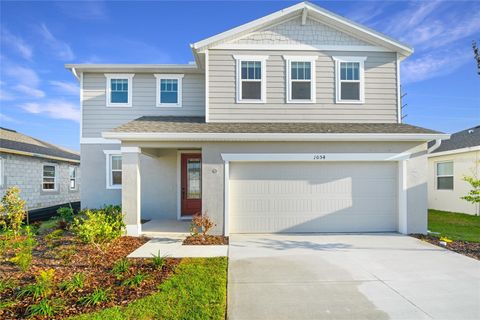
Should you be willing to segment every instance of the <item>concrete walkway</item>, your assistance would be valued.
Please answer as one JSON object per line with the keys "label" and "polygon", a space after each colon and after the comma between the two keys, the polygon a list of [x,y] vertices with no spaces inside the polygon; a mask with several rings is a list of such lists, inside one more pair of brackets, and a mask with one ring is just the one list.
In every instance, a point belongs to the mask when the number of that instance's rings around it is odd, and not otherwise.
{"label": "concrete walkway", "polygon": [[336,235],[230,235],[228,287],[228,320],[244,319],[357,319],[480,319],[480,262],[407,236],[392,234]]}
{"label": "concrete walkway", "polygon": [[196,257],[216,257],[227,256],[228,252],[228,246],[224,245],[210,245],[206,246],[194,245],[182,245],[183,240],[185,239],[185,235],[181,234],[175,235],[175,233],[161,237],[155,237],[128,255],[129,258],[150,258],[155,255],[167,256],[173,258]]}

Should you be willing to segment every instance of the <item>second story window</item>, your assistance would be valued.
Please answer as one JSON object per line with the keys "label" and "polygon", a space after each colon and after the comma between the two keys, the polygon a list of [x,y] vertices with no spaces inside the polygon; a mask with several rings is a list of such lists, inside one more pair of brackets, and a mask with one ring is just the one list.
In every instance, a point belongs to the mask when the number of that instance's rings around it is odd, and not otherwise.
{"label": "second story window", "polygon": [[106,105],[109,107],[132,107],[132,88],[133,74],[105,74],[107,80],[106,87]]}
{"label": "second story window", "polygon": [[364,65],[365,57],[332,57],[335,61],[336,92],[336,103],[364,103]]}
{"label": "second story window", "polygon": [[287,81],[286,86],[287,103],[315,103],[315,97],[316,93],[315,86],[315,63],[316,57],[284,56],[286,63],[286,77]]}
{"label": "second story window", "polygon": [[237,76],[236,93],[236,103],[266,103],[266,59],[269,57],[263,56],[233,56],[236,60],[236,72]]}
{"label": "second story window", "polygon": [[164,74],[155,74],[157,81],[156,83],[157,89],[156,105],[159,107],[182,107],[182,82],[184,75],[182,74],[170,74],[172,75]]}

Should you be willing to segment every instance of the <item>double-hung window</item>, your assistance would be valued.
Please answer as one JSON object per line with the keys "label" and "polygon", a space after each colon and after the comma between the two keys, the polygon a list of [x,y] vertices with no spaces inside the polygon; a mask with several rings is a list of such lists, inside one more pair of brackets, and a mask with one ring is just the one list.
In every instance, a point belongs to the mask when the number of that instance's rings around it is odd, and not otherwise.
{"label": "double-hung window", "polygon": [[44,164],[43,167],[42,186],[42,190],[45,191],[56,191],[57,189],[56,179],[57,171],[57,166],[54,164]]}
{"label": "double-hung window", "polygon": [[77,167],[75,166],[70,166],[69,169],[69,189],[72,190],[77,190]]}
{"label": "double-hung window", "polygon": [[367,57],[332,57],[335,61],[336,92],[336,103],[364,103],[364,62]]}
{"label": "double-hung window", "polygon": [[104,150],[106,157],[106,189],[120,189],[122,184],[122,158],[120,150]]}
{"label": "double-hung window", "polygon": [[132,107],[132,88],[133,74],[105,74],[107,80],[106,85],[106,105],[109,107]]}
{"label": "double-hung window", "polygon": [[155,74],[156,80],[157,93],[156,98],[156,103],[157,107],[182,107],[182,80],[184,76],[183,74]]}
{"label": "double-hung window", "polygon": [[266,61],[269,56],[233,56],[236,60],[236,102],[239,103],[266,103]]}
{"label": "double-hung window", "polygon": [[436,184],[437,190],[453,190],[454,188],[454,177],[453,173],[454,171],[453,161],[449,161],[447,162],[437,162],[436,165]]}
{"label": "double-hung window", "polygon": [[286,63],[287,76],[286,79],[287,83],[286,84],[287,103],[315,103],[316,88],[315,83],[315,63],[316,57],[314,56],[309,57],[291,56],[284,56]]}

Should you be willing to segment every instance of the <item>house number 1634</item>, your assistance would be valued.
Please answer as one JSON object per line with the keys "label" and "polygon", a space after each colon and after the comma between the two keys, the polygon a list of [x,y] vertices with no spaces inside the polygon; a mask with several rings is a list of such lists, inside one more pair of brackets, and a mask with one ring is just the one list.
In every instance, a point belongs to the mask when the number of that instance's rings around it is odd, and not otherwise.
{"label": "house number 1634", "polygon": [[313,159],[316,160],[325,160],[325,155],[319,154],[314,154]]}

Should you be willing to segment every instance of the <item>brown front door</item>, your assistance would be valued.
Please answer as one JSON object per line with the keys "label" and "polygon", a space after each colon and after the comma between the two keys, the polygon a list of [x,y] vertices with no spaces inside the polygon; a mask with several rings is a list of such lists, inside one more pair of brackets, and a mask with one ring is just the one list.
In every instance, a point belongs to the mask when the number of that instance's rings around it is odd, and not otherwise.
{"label": "brown front door", "polygon": [[201,179],[202,174],[201,165],[201,154],[182,154],[181,157],[181,216],[186,217],[191,216],[197,213],[201,213],[201,188],[202,184]]}

